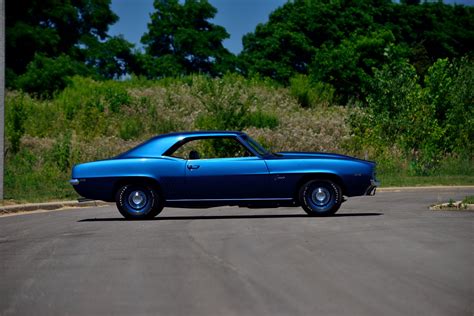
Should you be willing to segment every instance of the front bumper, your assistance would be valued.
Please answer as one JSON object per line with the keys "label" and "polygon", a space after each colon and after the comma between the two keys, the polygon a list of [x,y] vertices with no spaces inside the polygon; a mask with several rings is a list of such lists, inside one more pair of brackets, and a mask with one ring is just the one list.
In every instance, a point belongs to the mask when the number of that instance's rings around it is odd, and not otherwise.
{"label": "front bumper", "polygon": [[381,186],[380,185],[380,181],[377,181],[373,179],[370,180],[370,185],[367,189],[365,193],[365,195],[367,195],[371,196],[375,195],[377,187]]}

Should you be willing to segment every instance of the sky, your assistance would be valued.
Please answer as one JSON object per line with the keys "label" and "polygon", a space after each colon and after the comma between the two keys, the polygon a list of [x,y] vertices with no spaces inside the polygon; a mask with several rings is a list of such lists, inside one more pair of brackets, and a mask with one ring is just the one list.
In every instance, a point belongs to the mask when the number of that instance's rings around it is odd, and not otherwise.
{"label": "sky", "polygon": [[[242,36],[250,32],[254,31],[257,24],[267,22],[269,14],[288,1],[286,0],[208,0],[218,11],[212,22],[225,27],[231,37],[223,42],[226,48],[235,54],[241,53],[242,48]],[[112,0],[112,9],[120,18],[118,22],[110,27],[110,35],[117,35],[122,34],[127,40],[136,45],[136,47],[141,47],[140,40],[141,36],[147,31],[147,25],[150,20],[149,15],[153,10],[153,0]],[[468,5],[474,5],[474,0],[445,0],[444,3],[456,3]]]}
{"label": "sky", "polygon": [[[236,54],[242,50],[242,36],[249,32],[253,32],[258,23],[265,23],[268,19],[269,14],[277,8],[286,3],[286,0],[211,0],[209,1],[218,11],[212,23],[223,26],[231,36],[223,42],[224,46],[232,52]],[[115,24],[110,27],[110,35],[116,35],[121,34],[129,41],[140,47],[140,38],[147,30],[147,25],[150,20],[149,15],[153,10],[153,0],[112,0],[112,10],[119,16],[120,20]]]}

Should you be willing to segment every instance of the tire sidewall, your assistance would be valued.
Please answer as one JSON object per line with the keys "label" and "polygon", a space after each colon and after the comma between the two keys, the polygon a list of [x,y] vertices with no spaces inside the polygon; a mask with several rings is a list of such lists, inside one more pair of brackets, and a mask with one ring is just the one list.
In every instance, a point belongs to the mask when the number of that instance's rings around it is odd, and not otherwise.
{"label": "tire sidewall", "polygon": [[[125,218],[130,219],[144,219],[151,218],[157,215],[160,211],[156,212],[159,195],[154,189],[148,186],[135,184],[130,184],[122,187],[117,191],[116,197],[116,201],[117,207],[120,212]],[[142,209],[138,210],[132,207],[129,203],[129,195],[135,191],[141,191],[146,195],[147,201],[145,205]]]}
{"label": "tire sidewall", "polygon": [[[326,216],[334,214],[339,208],[342,201],[342,194],[341,190],[339,186],[333,182],[329,180],[320,180],[318,179],[309,181],[302,186],[299,193],[299,199],[301,204],[303,208],[309,215],[314,216]],[[329,201],[323,206],[318,206],[313,203],[311,196],[314,190],[319,187],[327,189],[329,191],[330,197]]]}

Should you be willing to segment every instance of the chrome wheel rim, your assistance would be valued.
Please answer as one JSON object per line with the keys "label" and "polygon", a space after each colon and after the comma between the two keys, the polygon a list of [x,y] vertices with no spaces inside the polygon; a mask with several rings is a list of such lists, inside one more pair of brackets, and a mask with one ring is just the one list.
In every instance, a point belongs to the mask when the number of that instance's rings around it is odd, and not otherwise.
{"label": "chrome wheel rim", "polygon": [[330,200],[331,196],[329,190],[323,187],[318,187],[313,190],[313,191],[311,195],[311,199],[314,204],[318,206],[323,206],[327,204]]}
{"label": "chrome wheel rim", "polygon": [[147,198],[146,194],[142,191],[137,190],[130,193],[128,199],[129,204],[133,209],[138,210],[142,209],[145,206],[147,202]]}

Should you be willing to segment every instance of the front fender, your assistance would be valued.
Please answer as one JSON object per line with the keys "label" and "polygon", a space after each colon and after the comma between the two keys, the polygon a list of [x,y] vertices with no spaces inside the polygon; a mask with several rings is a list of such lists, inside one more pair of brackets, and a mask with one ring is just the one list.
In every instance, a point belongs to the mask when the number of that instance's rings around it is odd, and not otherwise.
{"label": "front fender", "polygon": [[347,196],[353,196],[364,195],[368,187],[370,186],[373,173],[374,163],[359,160],[341,159],[274,159],[266,161],[270,173],[274,181],[274,190],[279,191],[278,195],[286,194],[287,196],[290,192],[294,192],[305,178],[311,177],[315,178],[319,176],[324,177],[328,176],[340,179],[343,190],[343,194]]}

